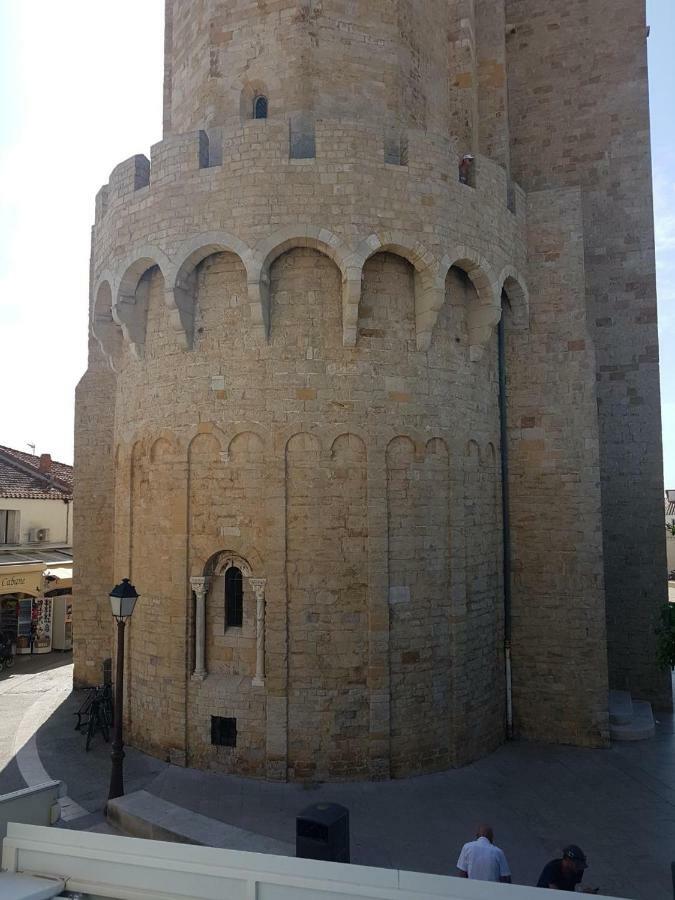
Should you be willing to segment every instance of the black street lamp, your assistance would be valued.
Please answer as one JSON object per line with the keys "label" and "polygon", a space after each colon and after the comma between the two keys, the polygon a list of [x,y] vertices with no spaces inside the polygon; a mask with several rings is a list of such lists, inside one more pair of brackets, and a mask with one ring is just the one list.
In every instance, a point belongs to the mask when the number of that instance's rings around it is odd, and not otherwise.
{"label": "black street lamp", "polygon": [[117,649],[114,712],[114,730],[111,756],[112,766],[108,800],[124,795],[123,774],[124,745],[123,740],[123,691],[125,627],[127,619],[131,617],[139,595],[126,577],[121,583],[114,587],[110,594],[110,599],[112,614],[117,622]]}

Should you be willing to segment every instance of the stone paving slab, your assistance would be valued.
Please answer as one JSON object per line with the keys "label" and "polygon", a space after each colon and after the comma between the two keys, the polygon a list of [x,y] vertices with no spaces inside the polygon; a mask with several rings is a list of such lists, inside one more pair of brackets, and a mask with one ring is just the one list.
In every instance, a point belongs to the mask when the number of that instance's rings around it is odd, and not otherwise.
{"label": "stone paving slab", "polygon": [[390,782],[309,786],[267,783],[174,767],[167,767],[145,790],[195,812],[288,842],[294,840],[296,816],[309,804],[331,801],[344,804],[350,810],[353,863],[445,874],[452,873],[463,841],[472,839],[476,826],[484,820],[494,825],[497,843],[505,850],[517,883],[534,885],[543,865],[570,842],[579,843],[589,855],[590,867],[584,880],[607,894],[639,900],[671,900],[670,863],[675,857],[675,750],[670,716],[654,741],[604,750],[589,750],[522,743],[509,743],[491,756],[465,768],[441,774]]}

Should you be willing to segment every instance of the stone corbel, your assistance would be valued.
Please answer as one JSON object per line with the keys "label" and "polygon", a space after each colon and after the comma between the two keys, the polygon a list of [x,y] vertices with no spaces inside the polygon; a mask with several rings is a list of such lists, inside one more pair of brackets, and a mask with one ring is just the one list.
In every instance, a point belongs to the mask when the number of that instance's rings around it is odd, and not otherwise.
{"label": "stone corbel", "polygon": [[468,327],[470,351],[470,358],[472,362],[477,362],[481,359],[497,325],[501,318],[501,307],[491,304],[477,305],[470,310],[468,318]]}
{"label": "stone corbel", "polygon": [[439,284],[437,280],[432,277],[431,273],[416,273],[415,304],[417,349],[422,352],[428,351],[431,346],[433,331],[445,301],[445,283]]}
{"label": "stone corbel", "polygon": [[173,329],[179,337],[179,342],[182,348],[187,351],[193,349],[194,337],[196,292],[193,284],[176,284],[174,288],[165,292],[165,302],[170,312],[170,320]]}
{"label": "stone corbel", "polygon": [[343,281],[343,294],[342,298],[343,312],[343,347],[355,347],[357,342],[359,307],[362,293],[362,268],[351,268],[346,271],[346,276]]}
{"label": "stone corbel", "polygon": [[119,325],[113,320],[112,315],[95,314],[92,324],[92,332],[98,343],[100,348],[108,363],[112,371],[116,371],[114,355],[115,343],[115,339],[123,338],[123,332]]}
{"label": "stone corbel", "polygon": [[130,345],[134,357],[139,360],[143,358],[146,335],[147,318],[149,294],[149,284],[140,282],[134,295],[119,294],[112,310],[113,319],[122,329],[123,337]]}
{"label": "stone corbel", "polygon": [[248,294],[250,309],[250,322],[253,333],[262,341],[269,340],[270,316],[270,287],[269,276],[262,271],[258,279],[248,281]]}

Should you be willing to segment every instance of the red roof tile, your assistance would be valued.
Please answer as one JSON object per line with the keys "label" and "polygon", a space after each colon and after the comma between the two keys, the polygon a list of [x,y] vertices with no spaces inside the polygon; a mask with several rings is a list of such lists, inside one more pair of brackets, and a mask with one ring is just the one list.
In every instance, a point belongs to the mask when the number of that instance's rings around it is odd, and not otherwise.
{"label": "red roof tile", "polygon": [[0,497],[19,499],[72,499],[73,468],[65,464],[53,461],[48,472],[39,473],[40,457],[0,445]]}

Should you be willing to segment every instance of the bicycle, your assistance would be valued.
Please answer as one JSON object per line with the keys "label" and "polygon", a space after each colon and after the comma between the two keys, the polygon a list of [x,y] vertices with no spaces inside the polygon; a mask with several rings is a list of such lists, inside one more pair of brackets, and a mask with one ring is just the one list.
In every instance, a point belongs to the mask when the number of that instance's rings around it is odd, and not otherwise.
{"label": "bicycle", "polygon": [[106,743],[110,741],[110,731],[113,721],[112,688],[107,684],[100,687],[91,688],[87,693],[85,699],[76,713],[78,720],[74,730],[79,731],[86,727],[86,733],[85,752],[89,751],[93,738],[100,731]]}

